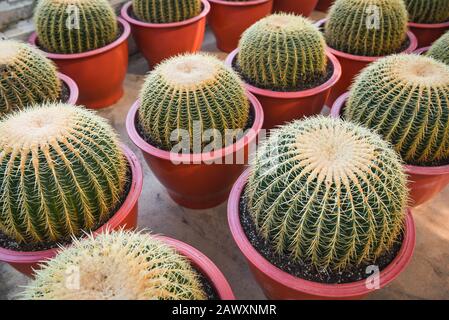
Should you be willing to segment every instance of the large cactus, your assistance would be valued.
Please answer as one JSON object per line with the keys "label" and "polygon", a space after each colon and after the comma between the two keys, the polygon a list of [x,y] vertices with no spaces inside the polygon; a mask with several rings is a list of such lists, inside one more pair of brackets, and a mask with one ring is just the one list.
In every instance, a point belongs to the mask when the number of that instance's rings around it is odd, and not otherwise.
{"label": "large cactus", "polygon": [[[213,134],[215,143],[222,146],[226,145],[226,130],[245,129],[249,118],[249,105],[242,82],[232,69],[228,68],[217,58],[203,54],[186,54],[169,59],[158,66],[149,74],[142,89],[140,96],[141,105],[138,114],[138,121],[145,137],[165,150],[170,150],[182,140],[181,134],[183,130],[189,134],[191,150],[196,153],[202,151],[192,149],[201,139],[200,135],[207,130],[212,130],[220,136]],[[210,143],[205,141],[199,144],[203,146]],[[173,135],[180,139],[172,139]]]}
{"label": "large cactus", "polygon": [[428,24],[439,23],[449,21],[449,0],[404,0],[410,17],[410,21],[417,23],[430,23]]}
{"label": "large cactus", "polygon": [[293,261],[298,260],[311,264],[319,270],[341,270],[347,267],[373,261],[391,248],[403,231],[407,196],[406,179],[399,157],[381,137],[364,128],[345,121],[320,116],[290,123],[276,130],[262,146],[251,168],[251,172],[245,194],[249,211],[261,236],[280,254],[288,254]]}
{"label": "large cactus", "polygon": [[[145,234],[122,231],[110,233],[104,233],[97,236],[81,240],[75,240],[72,246],[62,251],[54,258],[44,264],[42,270],[37,271],[36,278],[30,284],[22,295],[23,299],[44,300],[134,300],[203,300],[207,298],[204,292],[197,273],[192,267],[187,259],[179,254],[175,250],[154,237]],[[80,280],[75,282],[69,278]]]}
{"label": "large cactus", "polygon": [[325,35],[327,44],[334,49],[351,54],[366,56],[381,56],[399,52],[405,44],[407,37],[407,30],[408,14],[403,0],[337,0],[331,8],[327,22],[325,26]]}
{"label": "large cactus", "polygon": [[344,112],[345,118],[375,130],[394,145],[396,150],[408,164],[427,166],[436,165],[449,162],[449,66],[430,58],[416,55],[393,55],[380,60],[366,68],[356,80],[351,90],[350,97]]}
{"label": "large cactus", "polygon": [[61,84],[57,76],[56,68],[53,63],[44,56],[41,52],[26,44],[14,41],[9,41],[5,40],[0,42],[0,118],[6,114],[15,110],[19,110],[29,105],[36,104],[48,101],[55,101],[60,97],[61,91]]}
{"label": "large cactus", "polygon": [[202,9],[202,5],[201,0],[133,0],[132,5],[133,11],[137,18],[143,21],[153,23],[169,23],[183,21],[194,17],[200,14]]}
{"label": "large cactus", "polygon": [[427,55],[448,65],[449,65],[449,31],[448,31],[441,37],[436,41],[433,44],[429,50],[427,54]]}
{"label": "large cactus", "polygon": [[239,44],[238,65],[243,77],[253,84],[259,87],[277,90],[287,90],[291,91],[298,90],[299,86],[311,83],[325,75],[327,66],[327,57],[325,51],[325,40],[317,27],[306,18],[289,14],[281,13],[269,16],[259,21],[245,31],[242,36]]}
{"label": "large cactus", "polygon": [[40,46],[48,52],[67,54],[80,53],[103,47],[111,43],[116,39],[118,32],[118,27],[116,15],[113,9],[107,0],[39,0],[35,10],[34,18]]}
{"label": "large cactus", "polygon": [[27,108],[20,112],[6,116],[0,124],[0,231],[19,242],[41,242],[67,240],[73,235],[78,236],[86,230],[90,230],[109,219],[112,210],[116,209],[123,197],[127,179],[127,164],[115,134],[111,127],[101,118],[82,108],[64,104],[49,104]]}

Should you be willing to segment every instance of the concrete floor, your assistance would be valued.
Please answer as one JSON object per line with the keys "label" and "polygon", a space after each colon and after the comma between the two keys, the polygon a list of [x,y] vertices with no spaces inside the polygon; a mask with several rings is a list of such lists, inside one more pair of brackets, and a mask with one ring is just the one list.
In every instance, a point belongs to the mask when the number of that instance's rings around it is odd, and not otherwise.
{"label": "concrete floor", "polygon": [[[101,115],[109,119],[111,123],[119,132],[123,141],[129,145],[139,157],[144,168],[145,182],[139,205],[139,228],[146,228],[155,233],[163,234],[183,241],[197,248],[214,261],[229,281],[238,299],[264,299],[263,294],[249,272],[243,257],[232,239],[227,223],[226,203],[210,210],[196,211],[183,208],[175,204],[168,196],[163,187],[148,168],[139,151],[128,138],[125,129],[125,117],[130,106],[135,101],[147,70],[146,62],[138,55],[131,58],[128,75],[125,82],[126,94],[115,106],[100,111]],[[388,287],[371,295],[369,299],[449,299],[449,187],[430,203],[414,210],[417,230],[417,242],[415,254],[409,267],[397,280]],[[0,299],[13,299],[21,290],[21,286],[26,285],[27,279],[6,264],[0,262]],[[217,51],[213,37],[208,30],[203,49],[224,58],[226,55]]]}

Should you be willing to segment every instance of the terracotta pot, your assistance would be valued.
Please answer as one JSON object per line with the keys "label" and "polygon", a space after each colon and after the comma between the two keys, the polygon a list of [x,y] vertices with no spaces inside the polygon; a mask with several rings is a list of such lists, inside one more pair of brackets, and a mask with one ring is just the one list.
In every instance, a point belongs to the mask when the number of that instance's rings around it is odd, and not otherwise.
{"label": "terracotta pot", "polygon": [[240,2],[235,2],[223,0],[209,0],[211,7],[211,11],[208,22],[212,29],[216,37],[217,46],[221,51],[230,52],[237,47],[241,34],[248,28],[256,22],[271,13],[273,5],[273,0],[256,0]]}
{"label": "terracotta pot", "polygon": [[204,209],[217,206],[227,199],[233,184],[244,169],[249,153],[255,146],[257,138],[262,126],[264,116],[260,104],[254,96],[248,93],[248,98],[251,102],[254,113],[254,122],[250,130],[234,144],[219,150],[198,154],[180,154],[162,150],[146,142],[139,134],[136,127],[136,115],[141,102],[136,101],[130,110],[126,121],[127,131],[131,139],[141,150],[147,163],[158,179],[166,188],[171,198],[181,206],[194,209]]}
{"label": "terracotta pot", "polygon": [[133,37],[140,51],[147,61],[149,65],[150,69],[165,59],[179,54],[189,52],[193,53],[200,50],[204,38],[206,21],[206,17],[209,13],[210,7],[209,3],[205,0],[201,0],[203,4],[203,11],[197,16],[187,20],[171,23],[149,23],[138,20],[132,16],[132,1],[126,3],[122,8],[121,15],[131,26]]}
{"label": "terracotta pot", "polygon": [[[374,289],[368,289],[366,285],[366,280],[343,284],[324,284],[301,279],[283,271],[272,264],[267,260],[252,246],[245,233],[240,222],[240,214],[239,205],[242,192],[248,179],[249,171],[247,170],[237,181],[232,190],[230,196],[228,203],[228,220],[232,235],[238,247],[246,259],[252,273],[256,280],[263,290],[267,298],[277,300],[329,299],[360,299],[376,290]],[[412,257],[415,245],[415,227],[413,218],[410,209],[408,211],[406,222],[405,236],[400,251],[396,257],[380,274],[380,288],[385,287],[399,276],[405,269],[409,263]]]}
{"label": "terracotta pot", "polygon": [[[407,165],[405,167],[405,171],[408,176],[410,192],[410,207],[416,207],[424,203],[429,201],[442,191],[449,183],[449,165],[434,167],[427,167]],[[336,100],[331,110],[331,117],[340,118],[349,95],[349,93],[345,93]]]}
{"label": "terracotta pot", "polygon": [[[265,119],[263,128],[268,130],[296,119],[313,115],[319,114],[323,107],[331,89],[338,81],[341,75],[341,67],[337,59],[331,53],[327,52],[327,56],[334,67],[333,75],[326,82],[319,86],[311,89],[293,92],[289,92],[273,91],[256,87],[246,83],[247,90],[255,95],[260,102],[264,111]],[[226,64],[232,67],[239,50],[235,49],[226,59]]]}
{"label": "terracotta pot", "polygon": [[[130,166],[132,174],[132,183],[128,194],[120,209],[116,212],[114,216],[93,234],[102,232],[107,229],[112,230],[123,228],[131,230],[136,228],[137,224],[138,208],[138,200],[142,190],[143,180],[143,173],[141,165],[133,152],[124,145],[122,147]],[[39,268],[39,264],[46,260],[53,258],[59,250],[59,248],[40,251],[21,252],[6,249],[0,247],[0,261],[6,262],[20,272],[32,278],[34,271]]]}
{"label": "terracotta pot", "polygon": [[109,45],[98,49],[76,54],[59,54],[47,52],[39,46],[39,41],[35,32],[29,37],[29,43],[44,51],[45,55],[56,63],[60,71],[73,79],[77,84],[79,88],[79,98],[78,103],[92,109],[97,109],[107,107],[117,102],[124,95],[123,82],[126,75],[128,64],[128,38],[130,34],[130,27],[128,23],[120,18],[118,18],[118,22],[121,26],[122,32],[121,36]]}
{"label": "terracotta pot", "polygon": [[78,87],[74,81],[74,80],[64,74],[58,73],[58,78],[68,87],[69,91],[69,96],[67,100],[68,101],[62,101],[62,102],[74,105],[76,105],[79,95],[79,91]]}
{"label": "terracotta pot", "polygon": [[[326,104],[330,107],[340,95],[347,91],[354,79],[362,69],[363,69],[369,64],[383,57],[381,56],[377,57],[361,56],[349,54],[329,47],[328,48],[330,52],[337,57],[341,65],[342,71],[342,75],[339,81],[333,87],[327,100]],[[412,53],[417,47],[417,40],[412,32],[408,31],[407,33],[409,41],[409,46],[401,53]],[[323,19],[316,23],[318,27],[323,27],[327,19]]]}
{"label": "terracotta pot", "polygon": [[317,5],[318,0],[299,0],[301,1],[295,0],[274,0],[273,12],[289,12],[293,13],[307,17],[310,16],[313,11]]}
{"label": "terracotta pot", "polygon": [[323,12],[327,12],[332,4],[333,4],[334,0],[319,0],[317,6],[316,5],[316,10]]}
{"label": "terracotta pot", "polygon": [[185,243],[175,239],[163,236],[155,236],[160,240],[171,246],[179,253],[187,258],[196,269],[198,271],[212,284],[221,300],[235,300],[235,297],[228,282],[222,273],[214,263],[209,258],[199,251],[191,246]]}
{"label": "terracotta pot", "polygon": [[424,47],[429,46],[435,41],[443,35],[449,28],[449,20],[448,22],[433,24],[426,24],[409,22],[408,25],[410,30],[414,33],[418,40],[418,47]]}

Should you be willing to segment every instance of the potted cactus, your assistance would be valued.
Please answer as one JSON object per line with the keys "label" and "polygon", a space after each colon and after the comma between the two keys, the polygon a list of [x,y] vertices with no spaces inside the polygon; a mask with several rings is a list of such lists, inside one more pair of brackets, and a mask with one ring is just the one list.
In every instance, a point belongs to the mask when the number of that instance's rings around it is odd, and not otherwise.
{"label": "potted cactus", "polygon": [[449,1],[445,0],[404,0],[409,14],[409,29],[417,36],[419,47],[424,47],[429,46],[449,29]]}
{"label": "potted cactus", "polygon": [[205,54],[186,54],[169,59],[160,64],[149,74],[141,91],[140,99],[135,102],[128,114],[126,125],[130,138],[142,151],[147,163],[161,183],[165,186],[172,199],[179,204],[188,208],[201,209],[217,206],[226,200],[232,185],[244,169],[250,150],[255,143],[263,122],[263,113],[259,103],[255,97],[245,91],[243,84],[237,75],[216,58]]}
{"label": "potted cactus", "polygon": [[273,11],[274,13],[278,12],[282,12],[293,13],[307,17],[310,16],[313,11],[318,4],[318,0],[299,0],[301,1],[295,0],[274,0]]}
{"label": "potted cactus", "polygon": [[193,300],[205,300],[210,299],[233,300],[234,296],[230,287],[223,275],[209,259],[197,250],[179,241],[169,238],[121,230],[114,232],[105,232],[80,240],[75,239],[72,246],[63,250],[55,257],[45,263],[21,295],[22,299],[33,300]]}
{"label": "potted cactus", "polygon": [[393,55],[380,60],[366,68],[357,78],[349,94],[342,95],[336,102],[332,109],[332,115],[352,121],[375,130],[391,143],[406,163],[405,170],[408,175],[411,192],[411,206],[417,206],[428,201],[442,190],[449,182],[449,144],[448,140],[449,116],[449,66],[428,57],[416,55]]}
{"label": "potted cactus", "polygon": [[60,103],[33,106],[3,118],[0,124],[0,261],[8,262],[19,271],[30,276],[37,267],[38,263],[55,255],[60,245],[68,245],[73,236],[78,237],[89,231],[123,227],[135,228],[137,220],[137,203],[142,187],[143,174],[138,160],[128,148],[120,145],[112,128],[102,118],[83,108]]}
{"label": "potted cactus", "polygon": [[316,10],[323,12],[327,12],[329,8],[330,8],[334,1],[335,0],[319,0],[317,6],[316,5]]}
{"label": "potted cactus", "polygon": [[208,0],[211,6],[211,13],[208,21],[215,35],[218,49],[228,53],[235,49],[242,34],[246,29],[259,20],[271,13],[273,6],[273,0]]}
{"label": "potted cactus", "polygon": [[324,38],[316,26],[306,18],[290,14],[274,14],[259,21],[244,32],[239,44],[239,48],[235,50],[228,56],[226,63],[240,73],[249,91],[255,95],[261,103],[265,114],[264,128],[268,129],[300,117],[319,114],[333,85],[337,82],[341,74],[341,69],[337,59],[327,51]]}
{"label": "potted cactus", "polygon": [[342,67],[342,76],[340,80],[332,89],[327,102],[327,106],[332,106],[333,102],[343,93],[347,91],[355,76],[368,64],[384,56],[402,52],[410,53],[417,49],[417,41],[413,33],[407,30],[408,14],[403,0],[336,0],[329,13],[328,18],[318,22],[318,26],[324,28],[325,36],[330,52],[337,57]]}
{"label": "potted cactus", "polygon": [[34,17],[36,32],[31,35],[29,42],[44,51],[47,57],[54,61],[62,73],[66,74],[75,80],[80,90],[79,103],[90,108],[101,108],[109,106],[118,101],[123,96],[123,82],[125,78],[128,64],[128,39],[130,32],[130,28],[127,22],[117,17],[111,6],[107,0],[39,0],[35,9]]}
{"label": "potted cactus", "polygon": [[448,31],[440,38],[436,41],[435,41],[431,47],[423,48],[423,50],[421,51],[427,52],[427,56],[431,57],[448,65],[449,65],[449,31]]}
{"label": "potted cactus", "polygon": [[208,1],[202,0],[132,0],[125,4],[121,10],[121,14],[124,19],[130,23],[132,29],[132,33],[139,49],[148,62],[150,69],[165,59],[178,54],[188,52],[192,53],[197,52],[201,48],[205,33],[206,19],[210,9]]}
{"label": "potted cactus", "polygon": [[0,81],[0,118],[11,112],[22,109],[30,105],[59,100],[71,104],[75,104],[78,97],[78,89],[75,82],[69,77],[57,72],[56,66],[39,51],[29,45],[15,41],[7,40],[2,40],[0,43],[0,69],[2,70]]}
{"label": "potted cactus", "polygon": [[343,299],[360,298],[390,283],[403,271],[411,260],[415,243],[415,230],[412,216],[406,208],[407,198],[406,177],[402,169],[400,158],[381,137],[367,129],[341,120],[319,116],[292,122],[275,130],[260,148],[251,168],[240,177],[232,190],[228,204],[228,219],[233,237],[248,263],[253,274],[269,299]]}

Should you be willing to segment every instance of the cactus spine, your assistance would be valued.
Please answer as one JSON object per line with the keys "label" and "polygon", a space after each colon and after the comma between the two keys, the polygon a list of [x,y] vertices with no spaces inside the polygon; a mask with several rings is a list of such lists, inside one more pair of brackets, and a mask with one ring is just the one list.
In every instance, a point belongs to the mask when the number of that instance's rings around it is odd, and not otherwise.
{"label": "cactus spine", "polygon": [[194,17],[200,14],[202,10],[202,5],[201,0],[133,0],[132,5],[133,11],[137,18],[143,21],[153,23],[169,23],[183,21]]}
{"label": "cactus spine", "polygon": [[449,65],[449,31],[448,31],[441,37],[436,41],[433,44],[429,50],[427,54],[429,56],[448,65]]}
{"label": "cactus spine", "polygon": [[449,21],[449,1],[445,0],[404,0],[410,17],[410,21],[417,23],[426,23],[431,24],[444,22]]}

